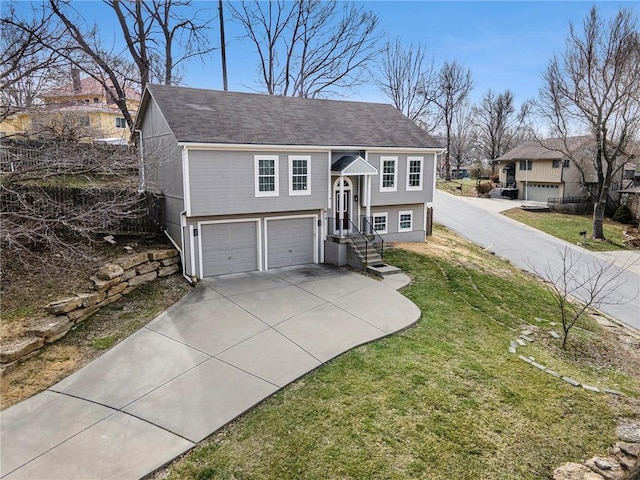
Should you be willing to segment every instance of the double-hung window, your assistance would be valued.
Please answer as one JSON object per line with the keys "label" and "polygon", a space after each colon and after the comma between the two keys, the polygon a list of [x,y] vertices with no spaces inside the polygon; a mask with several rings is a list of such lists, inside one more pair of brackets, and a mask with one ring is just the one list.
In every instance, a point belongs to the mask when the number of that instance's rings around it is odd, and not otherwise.
{"label": "double-hung window", "polygon": [[413,211],[400,211],[398,219],[398,232],[404,232],[412,230],[412,226]]}
{"label": "double-hung window", "polygon": [[255,179],[255,197],[278,196],[279,192],[278,167],[278,155],[257,155],[254,157]]}
{"label": "double-hung window", "polygon": [[413,157],[409,156],[407,159],[407,174],[406,191],[413,191],[422,190],[423,174],[423,157]]}
{"label": "double-hung window", "polygon": [[397,191],[397,157],[381,156],[381,160],[380,191],[383,192]]}
{"label": "double-hung window", "polygon": [[519,170],[522,171],[526,170],[531,171],[532,169],[532,160],[520,160],[519,165]]}
{"label": "double-hung window", "polygon": [[372,218],[372,226],[375,231],[379,234],[387,234],[388,213],[375,213]]}
{"label": "double-hung window", "polygon": [[289,156],[289,195],[311,195],[310,184],[310,156]]}

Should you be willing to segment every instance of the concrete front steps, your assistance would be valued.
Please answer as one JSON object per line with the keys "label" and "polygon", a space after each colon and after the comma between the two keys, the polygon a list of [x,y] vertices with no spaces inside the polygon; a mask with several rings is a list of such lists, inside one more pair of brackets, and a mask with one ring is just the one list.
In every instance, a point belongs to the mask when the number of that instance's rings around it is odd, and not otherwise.
{"label": "concrete front steps", "polygon": [[385,264],[381,256],[373,245],[365,237],[349,237],[349,241],[348,264],[354,268],[360,269],[376,276],[382,277],[402,272],[399,268]]}

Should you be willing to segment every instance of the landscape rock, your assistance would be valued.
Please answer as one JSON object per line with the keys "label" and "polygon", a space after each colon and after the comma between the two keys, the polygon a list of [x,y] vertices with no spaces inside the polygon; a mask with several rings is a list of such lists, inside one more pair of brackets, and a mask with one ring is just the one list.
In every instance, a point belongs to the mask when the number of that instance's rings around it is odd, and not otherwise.
{"label": "landscape rock", "polygon": [[32,352],[40,348],[44,345],[44,339],[40,337],[30,336],[30,337],[19,340],[11,344],[0,346],[0,363],[9,363],[19,359]]}
{"label": "landscape rock", "polygon": [[101,280],[111,280],[117,277],[119,277],[124,273],[124,269],[120,265],[114,264],[105,264],[100,268],[96,274],[97,278]]}
{"label": "landscape rock", "polygon": [[121,282],[121,277],[117,277],[113,279],[109,280],[101,280],[94,276],[90,278],[93,282],[95,291],[99,293],[105,292],[111,287]]}
{"label": "landscape rock", "polygon": [[160,262],[154,262],[156,261],[144,264],[143,264],[137,267],[135,272],[139,275],[143,275],[150,272],[157,270],[160,266]]}
{"label": "landscape rock", "polygon": [[586,461],[585,464],[588,468],[602,476],[606,480],[625,480],[627,477],[627,473],[615,459],[611,457],[594,457]]}
{"label": "landscape rock", "polygon": [[60,315],[56,316],[49,316],[39,320],[33,324],[27,329],[27,333],[33,335],[43,338],[46,340],[52,337],[58,336],[62,333],[66,333],[73,325],[72,320],[66,315]]}
{"label": "landscape rock", "polygon": [[637,458],[640,457],[640,443],[619,442],[615,444],[619,450],[626,454]]}
{"label": "landscape rock", "polygon": [[77,297],[72,297],[66,298],[49,303],[46,307],[46,310],[53,315],[62,314],[66,313],[79,307],[82,305],[82,299],[76,296]]}
{"label": "landscape rock", "polygon": [[76,295],[82,300],[82,307],[87,308],[97,304],[104,300],[106,294],[102,292],[93,292],[91,293],[81,293]]}
{"label": "landscape rock", "polygon": [[110,297],[117,294],[122,292],[123,291],[127,288],[128,284],[127,282],[122,282],[109,288],[107,292],[107,297]]}
{"label": "landscape rock", "polygon": [[584,465],[576,463],[566,463],[566,464],[555,469],[553,473],[553,480],[603,480],[602,476],[592,471]]}
{"label": "landscape rock", "polygon": [[625,419],[620,422],[616,428],[616,434],[623,442],[636,443],[640,443],[640,420]]}
{"label": "landscape rock", "polygon": [[161,260],[161,261],[162,266],[167,266],[175,264],[180,262],[180,256],[178,255],[173,257]]}
{"label": "landscape rock", "polygon": [[[99,308],[106,306],[122,298],[122,294],[116,294],[116,295],[109,297],[107,297],[104,301],[99,304],[98,305]],[[77,323],[85,319],[83,318],[82,320],[78,319]]]}
{"label": "landscape rock", "polygon": [[179,264],[173,264],[165,267],[161,267],[158,271],[158,277],[165,277],[171,275],[180,271],[180,267]]}
{"label": "landscape rock", "polygon": [[148,259],[148,254],[145,252],[141,253],[130,255],[113,260],[113,263],[118,264],[125,271],[130,269],[147,261]]}
{"label": "landscape rock", "polygon": [[85,308],[78,309],[68,313],[67,315],[69,319],[75,323],[79,323],[79,319],[84,316],[85,318],[100,308],[98,305],[92,305],[92,306]]}
{"label": "landscape rock", "polygon": [[165,250],[160,250],[151,252],[150,251],[148,255],[149,259],[153,261],[166,259],[172,257],[176,256],[180,253],[175,249],[169,249]]}
{"label": "landscape rock", "polygon": [[152,271],[154,272],[150,272],[143,275],[139,275],[129,280],[128,285],[134,287],[132,286],[137,286],[150,281],[154,280],[157,276],[157,271]]}
{"label": "landscape rock", "polygon": [[123,281],[127,281],[134,277],[137,273],[135,268],[131,268],[133,269],[126,270],[122,276],[121,279]]}

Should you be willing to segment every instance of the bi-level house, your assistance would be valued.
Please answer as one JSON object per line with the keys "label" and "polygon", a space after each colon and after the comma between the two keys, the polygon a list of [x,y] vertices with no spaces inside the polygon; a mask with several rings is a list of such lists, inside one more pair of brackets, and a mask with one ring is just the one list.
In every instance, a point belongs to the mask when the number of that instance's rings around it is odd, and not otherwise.
{"label": "bi-level house", "polygon": [[349,251],[355,248],[354,237],[391,241],[424,241],[428,226],[427,212],[435,186],[435,156],[443,151],[437,142],[392,106],[382,104],[275,96],[155,85],[149,85],[143,95],[136,128],[141,136],[146,188],[165,196],[166,233],[181,250],[185,275],[199,278],[237,272],[266,270],[283,266],[323,262],[345,264]]}
{"label": "bi-level house", "polygon": [[[593,153],[589,137],[568,137],[565,142],[559,138],[551,138],[539,141],[535,140],[526,141],[493,161],[499,168],[499,179],[502,188],[517,188],[519,199],[537,202],[547,202],[549,198],[586,197],[593,196],[597,190],[597,176],[591,160]],[[621,157],[621,162],[626,162],[614,179],[612,192],[630,185],[637,165],[627,162],[629,156]],[[568,147],[573,153],[573,161],[561,151]]]}

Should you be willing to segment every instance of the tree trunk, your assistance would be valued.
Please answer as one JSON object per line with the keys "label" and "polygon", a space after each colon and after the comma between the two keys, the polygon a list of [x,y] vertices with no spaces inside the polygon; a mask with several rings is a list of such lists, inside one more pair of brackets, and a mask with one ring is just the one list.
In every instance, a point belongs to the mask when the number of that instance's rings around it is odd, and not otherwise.
{"label": "tree trunk", "polygon": [[594,239],[605,240],[603,229],[603,223],[608,197],[608,188],[604,187],[602,190],[597,202],[594,207],[593,222],[593,233],[592,235]]}

